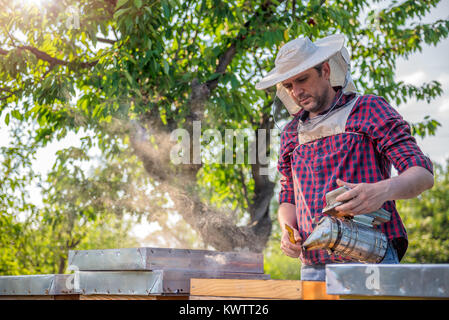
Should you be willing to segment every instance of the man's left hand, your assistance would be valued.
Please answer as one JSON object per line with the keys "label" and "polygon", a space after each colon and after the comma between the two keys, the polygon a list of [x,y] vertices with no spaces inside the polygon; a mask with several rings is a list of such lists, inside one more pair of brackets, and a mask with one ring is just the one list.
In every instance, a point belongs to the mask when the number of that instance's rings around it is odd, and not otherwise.
{"label": "man's left hand", "polygon": [[350,183],[337,179],[337,184],[340,186],[346,186],[352,189],[347,191],[336,198],[337,201],[349,201],[335,208],[339,212],[345,215],[359,215],[373,212],[379,209],[388,199],[388,188],[386,184],[382,183],[382,181],[375,183],[362,183],[356,184]]}

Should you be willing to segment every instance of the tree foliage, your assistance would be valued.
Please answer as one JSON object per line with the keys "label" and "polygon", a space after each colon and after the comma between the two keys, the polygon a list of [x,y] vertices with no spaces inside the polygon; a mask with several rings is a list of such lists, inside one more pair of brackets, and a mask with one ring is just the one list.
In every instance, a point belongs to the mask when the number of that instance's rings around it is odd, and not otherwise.
{"label": "tree foliage", "polygon": [[[2,190],[2,201],[12,200],[14,184],[21,183],[17,188],[24,190],[31,171],[29,162],[36,150],[73,132],[83,135],[81,147],[61,151],[44,189],[45,211],[39,210],[24,202],[2,212],[2,222],[9,225],[17,212],[38,212],[46,223],[60,225],[59,234],[69,234],[65,228],[75,221],[70,232],[74,244],[83,237],[79,223],[94,224],[106,213],[119,216],[125,211],[134,214],[148,214],[150,220],[167,213],[167,202],[201,238],[204,243],[219,250],[233,250],[244,248],[260,252],[264,249],[272,230],[273,211],[270,206],[276,182],[259,170],[267,166],[262,162],[220,165],[192,162],[175,166],[170,160],[170,151],[175,142],[169,139],[174,129],[183,128],[192,135],[194,121],[201,121],[202,130],[214,128],[224,133],[225,129],[273,129],[274,123],[270,111],[274,95],[273,88],[258,92],[253,86],[274,64],[275,55],[282,44],[298,36],[307,35],[313,40],[334,33],[344,33],[352,58],[352,68],[360,91],[382,95],[396,107],[412,99],[430,101],[442,93],[441,84],[435,81],[416,86],[394,80],[396,60],[421,50],[424,45],[436,45],[448,36],[449,21],[417,22],[441,1],[431,0],[378,3],[384,8],[377,12],[369,8],[371,1],[323,1],[185,0],[80,0],[47,1],[39,5],[23,5],[18,1],[2,1],[0,6],[0,112],[7,126],[14,120],[34,127],[29,143],[2,151],[18,154],[8,158],[19,163],[15,168],[11,162],[4,173],[7,181]],[[98,147],[105,162],[101,170],[86,174],[75,162],[89,158],[88,152],[94,145]],[[425,118],[421,123],[412,124],[416,135],[433,134],[439,124],[435,119]],[[144,196],[145,192],[130,188],[132,184],[153,185],[146,194],[146,206],[140,206],[129,198]],[[106,195],[113,195],[114,201],[95,201]],[[17,224],[7,232],[20,233],[21,224]],[[203,142],[204,151],[211,146]]]}
{"label": "tree foliage", "polygon": [[[91,174],[84,174],[85,166],[80,160],[87,157],[81,148],[70,148],[59,151],[54,165],[45,178],[32,170],[35,150],[35,134],[31,129],[24,130],[24,124],[15,119],[11,123],[11,138],[9,146],[1,148],[1,162],[0,173],[3,178],[0,188],[0,274],[21,274],[62,273],[66,272],[68,251],[72,249],[89,249],[119,247],[130,247],[138,245],[137,240],[128,234],[132,224],[124,218],[124,213],[131,211],[135,214],[139,214],[139,192],[129,192],[129,186],[137,188],[140,184],[126,183],[126,170],[122,170],[119,162],[99,162]],[[42,194],[42,204],[34,204],[32,198],[37,194]],[[125,165],[130,169],[130,160]]]}
{"label": "tree foliage", "polygon": [[435,163],[435,184],[433,188],[425,192],[418,197],[413,199],[398,201],[398,209],[406,225],[409,238],[409,248],[404,258],[404,262],[409,263],[449,263],[449,237],[447,231],[449,227],[449,158],[444,166]]}

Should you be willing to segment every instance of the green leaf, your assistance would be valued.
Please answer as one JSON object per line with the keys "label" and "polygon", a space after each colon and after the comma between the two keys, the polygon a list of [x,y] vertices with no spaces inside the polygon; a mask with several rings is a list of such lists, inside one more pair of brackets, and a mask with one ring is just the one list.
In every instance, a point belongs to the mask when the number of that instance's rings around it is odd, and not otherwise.
{"label": "green leaf", "polygon": [[126,3],[129,1],[127,0],[118,0],[116,5],[116,9],[117,9],[121,7]]}
{"label": "green leaf", "polygon": [[212,74],[208,77],[206,81],[209,81],[217,79],[219,76],[220,78],[221,73],[214,73]]}
{"label": "green leaf", "polygon": [[139,10],[142,6],[142,1],[140,0],[134,0],[134,4]]}
{"label": "green leaf", "polygon": [[11,113],[12,116],[17,119],[21,121],[22,119],[23,121],[23,117],[21,113],[17,110],[12,110]]}
{"label": "green leaf", "polygon": [[10,118],[10,114],[8,112],[5,117],[5,121],[6,125],[9,125]]}
{"label": "green leaf", "polygon": [[162,1],[162,5],[165,17],[168,19],[170,18],[170,8],[168,4],[167,5],[167,1]]}
{"label": "green leaf", "polygon": [[125,70],[124,72],[125,76],[130,84],[132,85],[133,83],[133,79],[129,73],[129,72]]}
{"label": "green leaf", "polygon": [[233,90],[237,90],[238,89],[240,84],[237,78],[233,73],[230,78],[231,84]]}
{"label": "green leaf", "polygon": [[167,126],[167,120],[166,111],[165,109],[161,109],[160,112],[160,116],[161,120],[165,126],[166,124]]}
{"label": "green leaf", "polygon": [[113,18],[116,19],[120,17],[122,15],[130,11],[131,9],[132,8],[128,8],[124,9],[121,9],[115,12]]}

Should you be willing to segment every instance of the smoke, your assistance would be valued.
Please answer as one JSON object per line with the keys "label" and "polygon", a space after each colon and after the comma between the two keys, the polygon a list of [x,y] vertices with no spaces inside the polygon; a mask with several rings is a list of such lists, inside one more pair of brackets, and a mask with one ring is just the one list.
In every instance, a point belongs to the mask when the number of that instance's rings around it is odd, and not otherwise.
{"label": "smoke", "polygon": [[[219,208],[210,203],[197,183],[202,166],[201,149],[198,131],[194,120],[189,130],[178,131],[183,139],[181,143],[175,139],[176,135],[157,126],[147,123],[143,125],[133,120],[131,124],[133,129],[130,135],[132,148],[142,162],[146,172],[157,181],[156,190],[164,195],[173,202],[172,208],[166,210],[180,214],[185,222],[200,236],[205,246],[211,246],[220,251],[262,251],[266,242],[266,228],[271,228],[271,222],[263,222],[255,221],[247,226],[239,226],[237,216],[227,207]],[[253,149],[253,156],[267,163],[274,157],[274,148],[270,148],[271,153],[269,157],[266,156],[266,145],[260,146],[266,142],[266,130],[260,130],[264,135],[258,139],[258,153]],[[185,153],[180,155],[181,161],[173,162],[173,149],[182,145]],[[248,160],[251,164],[251,151],[242,144],[234,149],[238,152],[244,153],[248,150]],[[247,133],[243,130],[237,130],[243,137],[235,137],[237,141],[243,141]],[[268,171],[266,167],[259,165],[261,175]],[[235,159],[244,159],[244,155],[235,154]],[[250,140],[248,140],[248,146],[254,145]],[[179,244],[179,237],[173,236]],[[160,214],[164,217],[164,213],[159,209]],[[275,130],[275,134],[279,134],[279,130]],[[199,139],[195,144],[194,139]],[[232,144],[230,150],[234,150]],[[257,234],[256,230],[262,231]]]}

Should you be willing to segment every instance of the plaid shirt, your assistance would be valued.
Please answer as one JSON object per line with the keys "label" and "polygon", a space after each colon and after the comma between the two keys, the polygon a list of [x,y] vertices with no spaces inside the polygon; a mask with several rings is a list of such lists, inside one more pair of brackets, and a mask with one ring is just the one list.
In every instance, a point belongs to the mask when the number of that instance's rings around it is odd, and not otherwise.
{"label": "plaid shirt", "polygon": [[[321,216],[325,204],[325,193],[338,188],[336,178],[352,183],[372,183],[390,178],[392,163],[399,174],[414,166],[421,166],[433,173],[432,163],[421,151],[412,135],[408,124],[395,109],[390,106],[384,98],[373,95],[365,95],[360,97],[354,106],[346,123],[345,131],[359,134],[344,133],[318,139],[298,146],[297,128],[299,119],[305,122],[309,113],[302,108],[286,126],[281,134],[278,169],[281,174],[281,188],[279,196],[279,203],[287,202],[295,205],[299,233],[303,240],[307,239]],[[386,201],[382,207],[393,215],[390,221],[378,226],[394,244],[401,260],[408,246],[407,233],[393,201]],[[332,254],[330,256],[326,250],[305,251],[301,256],[302,263],[308,265],[344,262],[350,259]],[[355,95],[343,95],[336,108],[343,106],[352,99]],[[340,96],[338,91],[336,97]]]}

